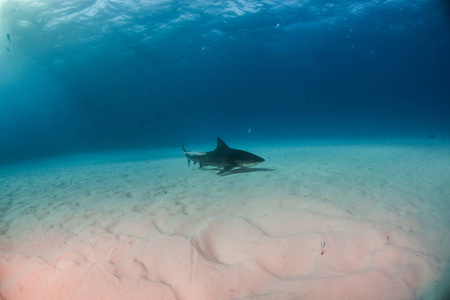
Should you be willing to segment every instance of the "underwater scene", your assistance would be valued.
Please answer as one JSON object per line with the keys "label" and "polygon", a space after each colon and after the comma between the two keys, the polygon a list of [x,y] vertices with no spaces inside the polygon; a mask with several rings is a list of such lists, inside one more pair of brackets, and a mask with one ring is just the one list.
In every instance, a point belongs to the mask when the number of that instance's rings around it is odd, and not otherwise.
{"label": "underwater scene", "polygon": [[450,0],[364,0],[360,1],[284,0],[0,0],[0,300],[180,299],[193,300],[237,299],[292,300],[389,299],[450,300]]}

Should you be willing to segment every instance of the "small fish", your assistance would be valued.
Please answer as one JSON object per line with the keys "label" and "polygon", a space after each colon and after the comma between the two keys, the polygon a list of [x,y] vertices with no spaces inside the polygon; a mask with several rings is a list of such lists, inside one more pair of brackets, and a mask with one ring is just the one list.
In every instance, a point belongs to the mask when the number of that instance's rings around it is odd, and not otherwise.
{"label": "small fish", "polygon": [[11,40],[10,35],[8,32],[6,35],[9,42],[10,44]]}
{"label": "small fish", "polygon": [[8,46],[7,48],[6,48],[9,53],[10,51],[9,47]]}

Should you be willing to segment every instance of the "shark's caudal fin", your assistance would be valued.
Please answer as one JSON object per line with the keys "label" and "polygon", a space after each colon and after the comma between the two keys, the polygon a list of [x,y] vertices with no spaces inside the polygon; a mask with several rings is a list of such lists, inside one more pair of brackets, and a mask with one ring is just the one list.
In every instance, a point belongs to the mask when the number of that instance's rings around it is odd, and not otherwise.
{"label": "shark's caudal fin", "polygon": [[190,164],[191,160],[189,155],[184,147],[185,146],[182,146],[182,150],[184,155],[186,156],[188,164],[188,167],[190,167]]}
{"label": "shark's caudal fin", "polygon": [[217,137],[217,146],[215,150],[219,150],[230,149],[221,138]]}

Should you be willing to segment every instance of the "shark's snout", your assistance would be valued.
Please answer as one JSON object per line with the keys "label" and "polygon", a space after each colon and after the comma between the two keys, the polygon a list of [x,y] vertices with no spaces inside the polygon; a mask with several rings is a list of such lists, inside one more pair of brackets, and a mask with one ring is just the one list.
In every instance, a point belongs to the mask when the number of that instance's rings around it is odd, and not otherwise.
{"label": "shark's snout", "polygon": [[265,159],[263,159],[263,158],[256,155],[252,155],[255,156],[251,158],[257,163],[261,163],[265,161]]}
{"label": "shark's snout", "polygon": [[249,158],[248,156],[246,159],[238,160],[236,160],[236,164],[240,167],[250,167],[255,166],[265,161],[263,158],[256,155],[254,155],[250,153],[248,153]]}

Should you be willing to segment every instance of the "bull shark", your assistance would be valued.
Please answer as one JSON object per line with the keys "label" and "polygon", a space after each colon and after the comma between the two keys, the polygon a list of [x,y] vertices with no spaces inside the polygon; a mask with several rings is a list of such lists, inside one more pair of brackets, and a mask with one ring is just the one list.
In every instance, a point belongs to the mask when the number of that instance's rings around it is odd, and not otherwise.
{"label": "bull shark", "polygon": [[186,149],[182,146],[183,153],[186,157],[188,162],[188,167],[190,166],[190,162],[193,160],[194,164],[199,163],[201,169],[204,166],[213,166],[223,168],[218,174],[222,174],[231,170],[236,167],[249,167],[254,166],[265,161],[264,159],[254,154],[241,150],[233,149],[227,146],[221,138],[217,137],[217,146],[215,150],[207,152],[186,151]]}

